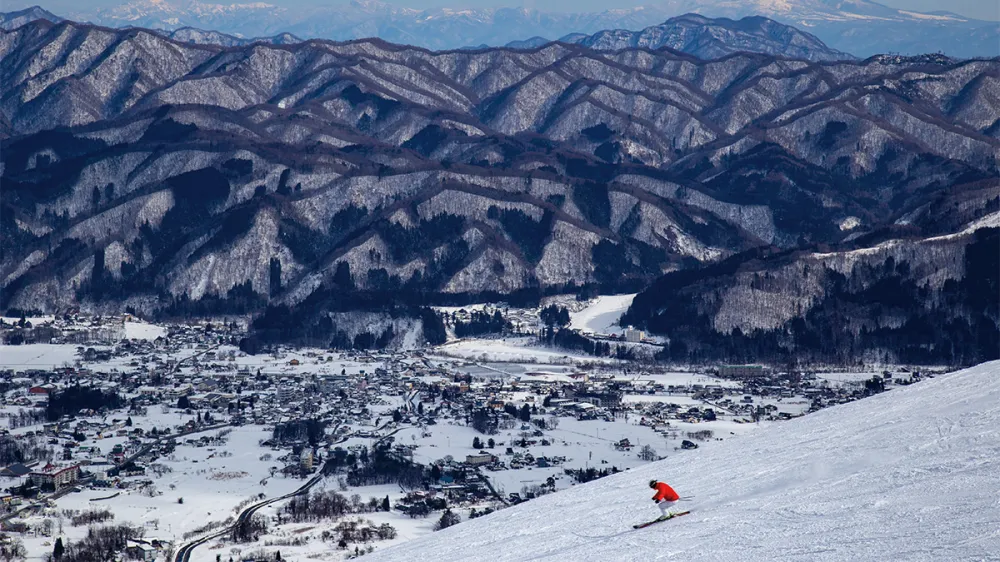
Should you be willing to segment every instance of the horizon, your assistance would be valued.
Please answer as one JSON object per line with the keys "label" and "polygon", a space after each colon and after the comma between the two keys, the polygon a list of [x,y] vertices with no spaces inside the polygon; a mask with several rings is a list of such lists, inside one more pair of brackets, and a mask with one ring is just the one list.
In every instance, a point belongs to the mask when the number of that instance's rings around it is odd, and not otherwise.
{"label": "horizon", "polygon": [[[601,0],[558,0],[540,3],[535,0],[526,0],[511,2],[504,0],[416,0],[377,0],[385,3],[419,10],[443,8],[462,9],[497,8],[515,8],[522,7],[542,12],[563,13],[594,13],[608,10],[656,5],[661,2],[642,0],[628,0],[617,2],[613,8]],[[1000,22],[1000,3],[983,2],[976,0],[881,0],[873,3],[896,9],[921,13],[949,12],[966,18],[988,22]],[[45,3],[34,0],[11,0],[4,3],[4,11],[15,11],[38,6],[61,17],[80,13],[78,3],[73,0],[53,0]],[[265,3],[281,7],[315,7],[348,4],[349,0],[265,0]],[[94,0],[88,3],[87,9],[101,9],[131,3],[127,1],[112,0]],[[231,4],[240,2],[225,2],[221,0],[201,0],[206,4]],[[184,0],[164,0],[168,3],[180,3]],[[679,9],[676,15],[680,15],[691,10]]]}

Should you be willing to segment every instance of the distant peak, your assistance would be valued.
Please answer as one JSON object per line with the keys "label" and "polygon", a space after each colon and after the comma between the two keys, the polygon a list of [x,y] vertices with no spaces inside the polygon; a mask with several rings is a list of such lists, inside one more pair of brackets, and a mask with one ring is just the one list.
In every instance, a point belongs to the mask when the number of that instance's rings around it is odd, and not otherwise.
{"label": "distant peak", "polygon": [[637,31],[621,29],[605,30],[592,35],[572,34],[564,36],[560,41],[579,44],[599,50],[614,50],[639,47],[653,49],[668,48],[706,59],[720,58],[736,52],[750,52],[816,61],[851,60],[853,56],[829,47],[816,37],[808,33],[762,16],[748,16],[738,20],[726,18],[710,18],[699,14],[689,13],[668,19],[664,23]]}

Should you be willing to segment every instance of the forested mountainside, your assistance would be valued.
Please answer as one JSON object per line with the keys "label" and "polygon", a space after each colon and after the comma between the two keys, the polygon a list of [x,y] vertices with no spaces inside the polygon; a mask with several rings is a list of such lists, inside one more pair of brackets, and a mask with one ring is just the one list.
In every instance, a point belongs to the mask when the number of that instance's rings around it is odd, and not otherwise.
{"label": "forested mountainside", "polygon": [[[711,262],[757,246],[841,243],[899,222],[927,236],[945,234],[988,212],[1000,131],[995,99],[1000,95],[1000,61],[954,61],[940,56],[817,63],[741,53],[708,62],[675,52],[640,49],[601,52],[576,45],[553,44],[533,50],[430,51],[372,40],[226,47],[178,42],[154,33],[39,20],[0,35],[0,124],[3,192],[0,196],[0,306],[48,310],[78,302],[85,307],[186,312],[260,309],[267,303],[295,306],[311,296],[366,291],[412,302],[553,291],[581,285],[636,289],[665,272]],[[944,212],[940,201],[956,202],[958,212]]]}
{"label": "forested mountainside", "polygon": [[666,47],[705,59],[719,58],[738,52],[754,52],[805,60],[818,61],[849,60],[855,58],[850,54],[830,48],[815,36],[792,27],[761,16],[749,16],[736,21],[726,18],[710,18],[696,14],[687,14],[668,19],[664,23],[637,31],[618,29],[601,31],[591,35],[575,34],[560,39],[600,50],[611,50],[640,47],[655,49]]}
{"label": "forested mountainside", "polygon": [[[842,365],[860,361],[923,364],[972,364],[1000,358],[1000,214],[995,212],[955,234],[925,238],[888,240],[862,249],[831,251],[752,251],[700,269],[667,274],[637,296],[622,321],[670,338],[660,358],[676,361],[760,361],[782,363],[823,361]],[[991,207],[1000,208],[1000,196],[995,187]]]}

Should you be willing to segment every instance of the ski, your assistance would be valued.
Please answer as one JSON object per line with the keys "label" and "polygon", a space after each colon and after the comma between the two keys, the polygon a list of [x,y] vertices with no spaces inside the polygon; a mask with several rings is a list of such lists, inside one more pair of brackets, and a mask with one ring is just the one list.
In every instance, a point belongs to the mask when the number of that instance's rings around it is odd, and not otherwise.
{"label": "ski", "polygon": [[647,522],[634,525],[633,526],[634,529],[639,529],[647,527],[654,524],[674,518],[689,514],[690,510],[678,513],[672,514],[669,516],[662,516],[652,521]]}

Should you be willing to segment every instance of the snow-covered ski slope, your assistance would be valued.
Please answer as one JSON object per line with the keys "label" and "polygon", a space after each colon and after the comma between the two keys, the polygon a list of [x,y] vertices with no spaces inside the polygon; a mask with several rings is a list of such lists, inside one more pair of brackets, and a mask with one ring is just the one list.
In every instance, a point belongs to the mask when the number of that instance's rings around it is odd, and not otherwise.
{"label": "snow-covered ski slope", "polygon": [[[693,561],[963,561],[1000,560],[1000,360],[819,412],[693,451],[671,452],[666,460],[554,494],[366,556],[365,560],[502,561],[554,560],[615,562],[664,560]],[[652,478],[667,480],[680,494],[697,496],[679,506],[693,510],[690,515],[634,531],[632,525],[658,516],[647,482]]]}

